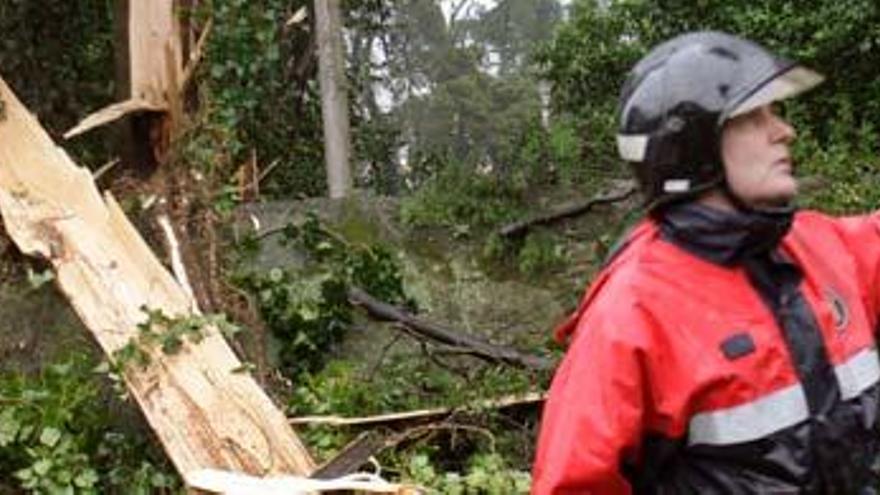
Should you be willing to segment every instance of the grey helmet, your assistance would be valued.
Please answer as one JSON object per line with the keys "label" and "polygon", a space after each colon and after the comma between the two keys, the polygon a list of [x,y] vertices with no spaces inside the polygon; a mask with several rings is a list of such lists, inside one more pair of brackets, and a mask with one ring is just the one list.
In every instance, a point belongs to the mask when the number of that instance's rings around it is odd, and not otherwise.
{"label": "grey helmet", "polygon": [[646,201],[652,208],[682,198],[689,198],[724,182],[724,171],[720,155],[720,137],[724,121],[769,103],[793,96],[820,84],[824,78],[816,72],[773,54],[754,42],[722,32],[696,32],[678,36],[655,47],[633,67],[621,91],[617,143],[620,156],[631,165]]}

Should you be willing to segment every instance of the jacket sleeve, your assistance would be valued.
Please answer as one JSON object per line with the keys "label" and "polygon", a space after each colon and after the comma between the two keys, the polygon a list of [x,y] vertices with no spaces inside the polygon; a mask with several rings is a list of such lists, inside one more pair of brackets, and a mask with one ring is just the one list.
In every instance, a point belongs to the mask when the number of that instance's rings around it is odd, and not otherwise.
{"label": "jacket sleeve", "polygon": [[[607,495],[630,494],[633,490],[619,469],[623,460],[636,454],[642,434],[644,375],[640,347],[627,337],[632,332],[606,325],[593,318],[581,317],[570,348],[555,375],[543,413],[533,473],[532,495],[592,494]],[[618,324],[627,326],[623,318]]]}
{"label": "jacket sleeve", "polygon": [[869,215],[839,218],[835,220],[835,225],[845,244],[855,260],[860,285],[870,317],[874,318],[875,325],[880,314],[880,211]]}

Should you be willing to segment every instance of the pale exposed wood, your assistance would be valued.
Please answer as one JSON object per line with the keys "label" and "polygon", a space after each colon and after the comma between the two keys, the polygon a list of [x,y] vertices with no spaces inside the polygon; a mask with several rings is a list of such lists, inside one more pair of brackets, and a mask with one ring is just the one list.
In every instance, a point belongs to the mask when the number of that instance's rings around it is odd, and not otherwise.
{"label": "pale exposed wood", "polygon": [[[131,97],[144,99],[156,102],[167,101],[169,89],[181,87],[179,75],[183,73],[181,47],[173,0],[128,0],[129,15],[128,19],[129,47],[129,57]],[[174,67],[173,71],[168,71],[169,63],[166,56]]]}
{"label": "pale exposed wood", "polygon": [[93,178],[96,182],[104,175],[111,170],[122,161],[118,158],[114,158],[100,167],[93,174]]}
{"label": "pale exposed wood", "polygon": [[[92,113],[63,135],[66,140],[101,126],[114,122],[126,116],[147,111],[158,112],[176,111],[179,106],[179,91],[191,74],[187,73],[182,66],[182,50],[178,33],[178,26],[172,0],[122,0],[127,8],[120,8],[119,13],[128,15],[126,34],[127,51],[118,52],[129,68],[123,79],[128,82],[127,100],[109,105]],[[200,39],[188,68],[190,72],[200,56],[204,39]]]}
{"label": "pale exposed wood", "polygon": [[[296,417],[289,420],[292,425],[360,426],[366,427],[421,420],[429,420],[449,415],[458,409],[450,407],[444,407],[360,417],[345,417],[333,415],[309,416]],[[518,396],[509,396],[496,399],[482,401],[473,406],[477,409],[492,409],[496,410],[519,406],[538,404],[546,400],[546,394],[537,392]]]}
{"label": "pale exposed wood", "polygon": [[378,493],[404,495],[417,495],[424,492],[414,487],[389,483],[374,475],[361,473],[330,480],[321,480],[289,476],[261,479],[237,473],[217,470],[201,470],[186,475],[188,485],[211,493],[235,495],[308,495],[314,493],[345,491],[356,491],[360,493]]}
{"label": "pale exposed wood", "polygon": [[167,104],[159,103],[143,99],[137,98],[115,103],[101,109],[87,116],[63,135],[66,140],[98,127],[108,124],[128,115],[148,111],[159,112],[167,110]]}
{"label": "pale exposed wood", "polygon": [[171,258],[171,266],[174,276],[189,300],[195,301],[194,291],[191,286],[182,258],[178,241],[170,221],[168,215],[162,214],[157,217],[157,221],[165,236]]}
{"label": "pale exposed wood", "polygon": [[[58,285],[105,352],[110,356],[137,334],[137,324],[145,320],[142,306],[160,310],[169,315],[187,315],[194,304],[152,253],[111,196],[101,197],[87,169],[76,166],[63,150],[55,144],[0,78],[0,95],[6,115],[0,119],[0,208],[7,233],[24,253],[46,258],[56,271]],[[207,466],[256,474],[309,474],[315,465],[282,414],[248,374],[232,372],[241,364],[216,329],[207,327],[205,338],[197,345],[187,345],[178,355],[157,354],[147,370],[129,368],[125,376],[130,390],[178,471],[185,474]]]}
{"label": "pale exposed wood", "polygon": [[289,27],[302,22],[308,17],[308,11],[307,7],[303,6],[298,9],[285,23],[285,27]]}

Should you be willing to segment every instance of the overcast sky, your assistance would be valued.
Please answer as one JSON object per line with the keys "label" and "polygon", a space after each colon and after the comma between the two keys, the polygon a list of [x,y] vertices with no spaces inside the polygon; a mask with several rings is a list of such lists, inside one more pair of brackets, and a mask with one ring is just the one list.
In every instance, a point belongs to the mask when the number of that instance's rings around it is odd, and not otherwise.
{"label": "overcast sky", "polygon": [[[442,0],[441,4],[445,15],[448,18],[454,5],[458,4],[462,0]],[[489,8],[497,4],[497,0],[470,0],[470,4],[478,4],[483,6]],[[571,0],[561,0],[560,3],[564,5],[567,5],[571,3]]]}

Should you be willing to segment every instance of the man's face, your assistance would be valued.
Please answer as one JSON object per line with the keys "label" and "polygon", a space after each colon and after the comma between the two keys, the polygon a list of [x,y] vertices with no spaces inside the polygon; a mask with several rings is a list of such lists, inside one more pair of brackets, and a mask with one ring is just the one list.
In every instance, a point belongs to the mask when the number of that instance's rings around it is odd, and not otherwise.
{"label": "man's face", "polygon": [[765,105],[745,114],[735,117],[726,122],[722,132],[721,151],[728,187],[744,203],[752,207],[782,206],[791,202],[798,193],[798,183],[794,176],[794,165],[791,158],[789,146],[795,136],[795,131],[786,121],[779,116],[771,105]]}

